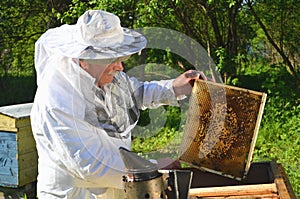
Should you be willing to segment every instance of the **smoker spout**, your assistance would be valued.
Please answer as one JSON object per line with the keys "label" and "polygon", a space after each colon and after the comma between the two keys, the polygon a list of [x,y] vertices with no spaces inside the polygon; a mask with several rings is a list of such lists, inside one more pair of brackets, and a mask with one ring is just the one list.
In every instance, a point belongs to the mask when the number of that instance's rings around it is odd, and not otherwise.
{"label": "smoker spout", "polygon": [[120,153],[126,168],[126,174],[123,178],[125,190],[125,199],[166,199],[167,197],[165,193],[165,188],[161,173],[159,173],[156,165],[132,152],[124,148],[119,148]]}
{"label": "smoker spout", "polygon": [[152,179],[161,176],[162,174],[158,172],[158,170],[157,165],[139,156],[135,153],[128,150],[126,148],[120,147],[119,150],[123,161],[125,165],[127,175],[128,179],[130,178],[131,180],[136,182],[139,181],[143,181]]}

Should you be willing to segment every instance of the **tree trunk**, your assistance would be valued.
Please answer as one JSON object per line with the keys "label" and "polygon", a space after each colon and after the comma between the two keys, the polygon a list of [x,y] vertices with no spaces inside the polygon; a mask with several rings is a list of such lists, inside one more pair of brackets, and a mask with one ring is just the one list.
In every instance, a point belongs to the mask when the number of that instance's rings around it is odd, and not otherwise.
{"label": "tree trunk", "polygon": [[299,87],[300,85],[300,80],[295,69],[295,68],[291,62],[288,57],[285,53],[284,50],[279,47],[273,39],[269,33],[266,27],[257,14],[254,9],[252,5],[251,4],[251,0],[247,0],[247,4],[255,19],[264,32],[268,40],[275,49],[279,54],[282,58],[284,62],[292,74],[295,79],[296,86]]}

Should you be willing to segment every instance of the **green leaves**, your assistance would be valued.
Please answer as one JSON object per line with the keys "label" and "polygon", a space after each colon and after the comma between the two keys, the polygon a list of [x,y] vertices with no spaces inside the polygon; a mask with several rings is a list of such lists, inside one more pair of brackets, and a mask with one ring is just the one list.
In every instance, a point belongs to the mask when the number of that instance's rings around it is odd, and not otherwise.
{"label": "green leaves", "polygon": [[[29,73],[33,73],[33,64],[34,44],[39,35],[38,33],[45,30],[42,26],[47,19],[47,17],[42,17],[41,13],[45,11],[43,3],[38,1],[30,0],[26,1],[16,0],[12,0],[8,1],[4,0],[5,1],[0,1],[0,32],[1,36],[0,41],[0,72],[6,76],[13,71],[14,74]],[[32,5],[36,5],[33,9]]]}

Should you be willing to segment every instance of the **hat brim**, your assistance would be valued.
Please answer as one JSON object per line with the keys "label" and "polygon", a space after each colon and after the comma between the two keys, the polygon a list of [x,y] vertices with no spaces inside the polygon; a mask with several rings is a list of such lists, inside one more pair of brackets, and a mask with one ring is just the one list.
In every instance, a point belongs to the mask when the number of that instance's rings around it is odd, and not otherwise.
{"label": "hat brim", "polygon": [[136,31],[128,28],[123,28],[123,38],[122,42],[120,42],[113,46],[105,47],[100,48],[100,47],[89,46],[81,44],[76,38],[76,29],[75,25],[62,25],[60,27],[48,30],[41,38],[41,42],[43,43],[46,48],[50,49],[55,52],[58,52],[64,56],[72,58],[85,59],[108,59],[126,56],[134,54],[141,51],[142,49],[146,47],[147,40],[143,35]]}
{"label": "hat brim", "polygon": [[109,59],[113,58],[122,57],[134,54],[142,50],[146,45],[146,38],[141,34],[131,29],[125,28],[123,28],[123,41],[113,46],[105,47],[100,47],[102,48],[97,47],[89,46],[85,49],[82,52],[79,56],[80,59]]}

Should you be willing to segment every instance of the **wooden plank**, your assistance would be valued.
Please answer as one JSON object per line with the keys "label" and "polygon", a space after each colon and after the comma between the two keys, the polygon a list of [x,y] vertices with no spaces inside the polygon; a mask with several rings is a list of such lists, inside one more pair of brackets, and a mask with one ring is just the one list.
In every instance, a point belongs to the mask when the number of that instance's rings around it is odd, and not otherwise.
{"label": "wooden plank", "polygon": [[34,151],[24,154],[18,156],[18,164],[19,172],[23,172],[21,171],[28,169],[26,168],[36,167],[38,164],[38,156],[37,151]]}
{"label": "wooden plank", "polygon": [[297,198],[290,182],[288,178],[282,165],[281,164],[277,164],[279,170],[282,175],[285,182],[285,184],[291,198],[292,199],[297,199]]}
{"label": "wooden plank", "polygon": [[[0,150],[4,150],[2,151],[14,149],[16,150],[17,148],[17,142],[14,140],[2,140],[2,138],[0,138]],[[1,137],[1,133],[0,135]]]}
{"label": "wooden plank", "polygon": [[24,127],[32,125],[31,124],[30,116],[23,118],[17,120],[16,123],[16,127],[19,128]]}
{"label": "wooden plank", "polygon": [[12,141],[16,141],[16,133],[12,133],[4,131],[0,131],[0,143],[3,141],[8,141],[8,140]]}
{"label": "wooden plank", "polygon": [[37,180],[38,168],[37,164],[36,166],[30,167],[26,169],[21,170],[19,176],[19,186],[22,186],[35,181]]}
{"label": "wooden plank", "polygon": [[0,175],[5,175],[13,177],[17,177],[18,175],[18,168],[14,167],[1,167],[0,171]]}
{"label": "wooden plank", "polygon": [[289,188],[288,185],[290,185],[283,168],[279,169],[279,168],[278,164],[274,161],[273,160],[270,164],[272,172],[274,176],[274,183],[276,184],[278,192],[279,192],[280,199],[296,199],[296,197],[293,191],[291,185]]}
{"label": "wooden plank", "polygon": [[2,157],[0,157],[0,169],[3,167],[18,167],[18,162],[16,158]]}
{"label": "wooden plank", "polygon": [[272,194],[276,194],[277,192],[277,188],[275,183],[271,183],[269,184],[248,185],[227,186],[220,187],[198,188],[194,188],[190,189],[189,194],[190,196],[205,197],[211,197],[209,196],[218,197],[234,196],[251,195],[257,195]]}
{"label": "wooden plank", "polygon": [[18,129],[16,127],[16,119],[14,118],[8,117],[10,116],[0,114],[0,131],[6,131],[13,132],[17,132]]}
{"label": "wooden plank", "polygon": [[[212,82],[210,81],[205,83],[218,86],[222,86],[230,89],[233,90],[244,92],[248,92],[255,95],[261,96],[265,93],[262,92],[251,90],[244,88],[233,86],[229,85],[216,82]],[[200,79],[196,81],[200,81],[204,82],[204,80],[200,80]]]}
{"label": "wooden plank", "polygon": [[18,179],[17,177],[13,177],[9,175],[0,175],[0,186],[5,187],[17,187],[18,185]]}
{"label": "wooden plank", "polygon": [[31,125],[29,117],[19,119],[11,118],[7,117],[9,116],[0,115],[0,131],[12,132],[15,133],[19,131],[19,128],[26,127]]}
{"label": "wooden plank", "polygon": [[[266,194],[262,195],[253,195],[237,196],[233,196],[217,197],[201,197],[201,199],[279,199],[279,196],[276,194]],[[199,197],[195,197],[197,196],[193,197],[189,197],[189,199],[199,199]]]}
{"label": "wooden plank", "polygon": [[34,138],[32,132],[31,126],[24,126],[26,127],[19,128],[19,130],[17,133],[18,150],[19,154],[24,154],[29,152],[36,151],[36,143]]}
{"label": "wooden plank", "polygon": [[25,126],[18,129],[17,136],[17,140],[19,140],[25,137],[32,136],[33,136],[31,125],[30,124],[27,126]]}
{"label": "wooden plank", "polygon": [[252,139],[250,148],[249,153],[247,159],[247,163],[245,167],[245,175],[247,174],[250,168],[253,156],[254,151],[257,138],[259,129],[261,122],[263,114],[263,111],[265,106],[267,95],[268,94],[262,93],[261,105],[259,109],[255,126],[254,133]]}
{"label": "wooden plank", "polygon": [[19,140],[18,141],[18,153],[19,155],[23,154],[33,151],[37,150],[36,149],[36,143],[32,135],[31,136],[25,137]]}
{"label": "wooden plank", "polygon": [[15,159],[17,156],[17,150],[13,149],[11,150],[0,150],[0,158],[8,158]]}

